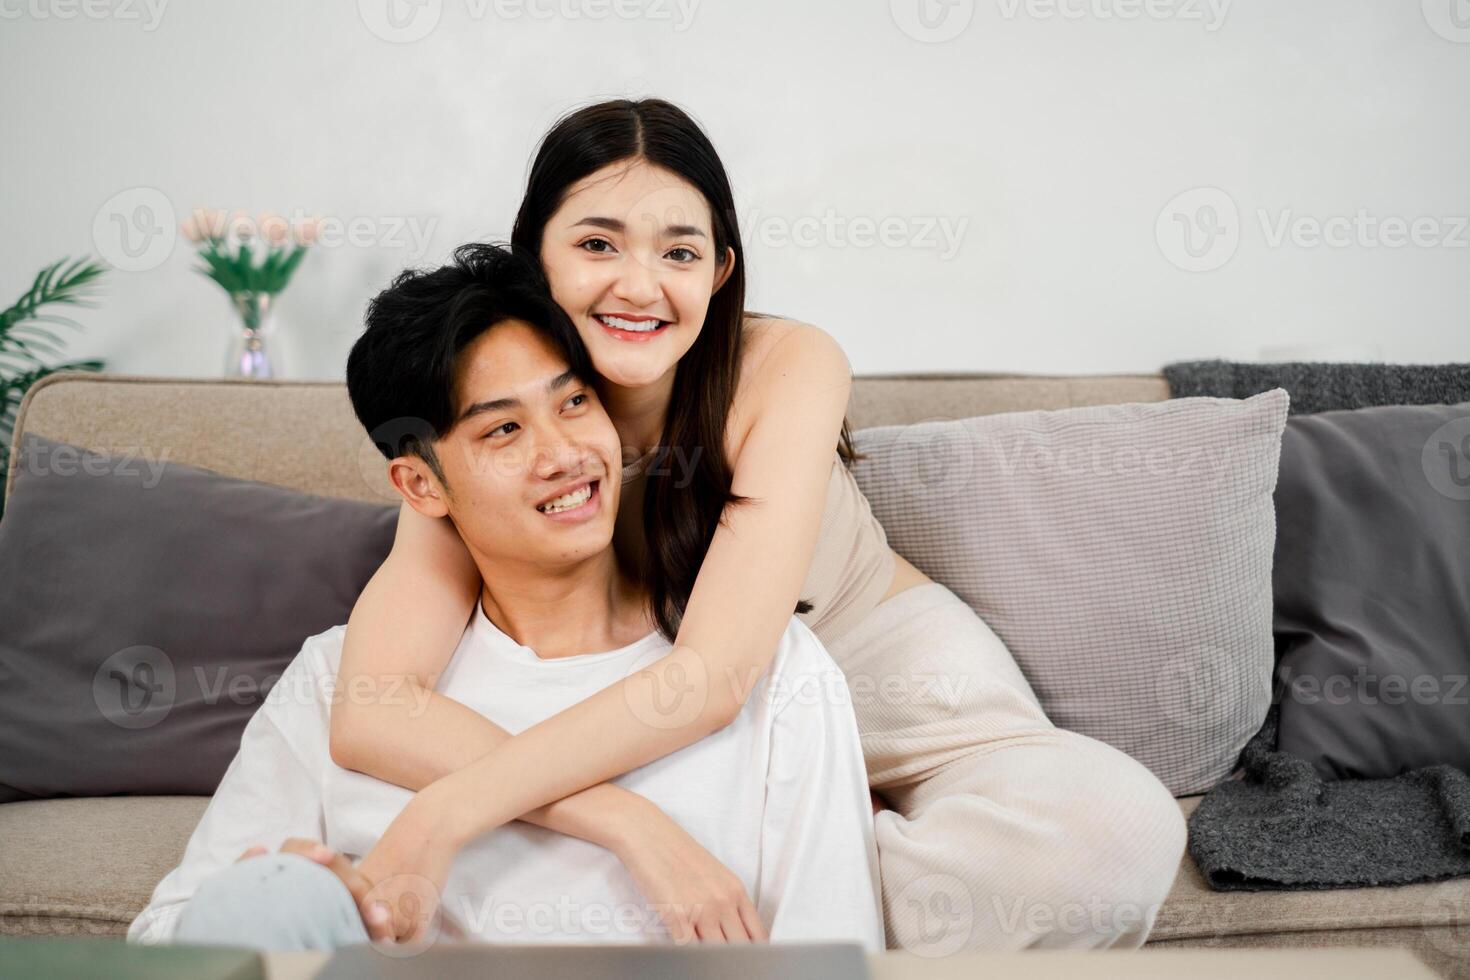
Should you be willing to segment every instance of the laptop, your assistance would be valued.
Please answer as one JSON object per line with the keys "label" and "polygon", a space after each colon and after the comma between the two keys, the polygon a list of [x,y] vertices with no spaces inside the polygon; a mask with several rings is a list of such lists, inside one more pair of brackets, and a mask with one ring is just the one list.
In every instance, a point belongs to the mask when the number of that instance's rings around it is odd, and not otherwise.
{"label": "laptop", "polygon": [[579,980],[598,977],[619,980],[820,980],[867,980],[870,976],[865,953],[857,943],[663,944],[439,944],[415,955],[405,956],[379,951],[365,942],[337,949],[316,980],[482,980],[486,978],[510,978],[514,980]]}

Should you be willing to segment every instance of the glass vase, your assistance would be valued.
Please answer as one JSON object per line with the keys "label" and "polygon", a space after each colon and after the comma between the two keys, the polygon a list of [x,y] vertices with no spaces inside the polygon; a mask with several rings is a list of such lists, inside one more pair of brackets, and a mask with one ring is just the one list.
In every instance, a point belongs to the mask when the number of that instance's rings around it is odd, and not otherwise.
{"label": "glass vase", "polygon": [[225,377],[263,380],[278,377],[280,368],[278,357],[272,353],[268,341],[275,328],[276,318],[272,293],[241,293],[230,296],[239,319],[226,360]]}

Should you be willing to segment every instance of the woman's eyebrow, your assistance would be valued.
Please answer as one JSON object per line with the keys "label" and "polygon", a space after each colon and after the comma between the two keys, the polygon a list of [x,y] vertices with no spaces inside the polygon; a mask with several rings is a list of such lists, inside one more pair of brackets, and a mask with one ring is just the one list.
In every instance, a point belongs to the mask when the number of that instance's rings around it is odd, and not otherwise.
{"label": "woman's eyebrow", "polygon": [[[626,226],[620,219],[596,216],[587,216],[570,227],[588,226],[597,227],[616,232],[621,233],[625,230]],[[695,226],[686,224],[671,224],[664,227],[664,237],[677,237],[696,236],[704,238],[709,238],[707,234],[701,229]]]}

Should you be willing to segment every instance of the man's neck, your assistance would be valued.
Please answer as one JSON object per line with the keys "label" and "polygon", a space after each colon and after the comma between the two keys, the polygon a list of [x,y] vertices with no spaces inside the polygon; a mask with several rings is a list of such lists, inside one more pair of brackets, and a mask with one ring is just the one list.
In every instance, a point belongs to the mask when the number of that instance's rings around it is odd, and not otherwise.
{"label": "man's neck", "polygon": [[497,560],[479,562],[484,583],[479,600],[487,618],[506,635],[544,660],[617,649],[635,642],[654,630],[641,589],[621,571],[610,547],[598,555],[577,564],[550,571]]}

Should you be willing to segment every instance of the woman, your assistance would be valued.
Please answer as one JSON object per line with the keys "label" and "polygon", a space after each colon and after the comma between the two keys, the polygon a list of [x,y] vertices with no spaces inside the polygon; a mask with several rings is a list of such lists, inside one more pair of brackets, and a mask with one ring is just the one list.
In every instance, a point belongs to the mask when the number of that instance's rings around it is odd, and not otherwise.
{"label": "woman", "polygon": [[[539,808],[540,819],[584,791],[717,731],[736,715],[748,685],[720,680],[761,676],[794,609],[804,616],[850,680],[871,785],[893,806],[876,817],[889,945],[932,952],[1031,946],[1141,945],[1175,874],[1184,842],[1183,817],[1162,784],[1132,758],[1093,739],[1053,727],[1004,645],[965,604],[892,551],[843,463],[851,370],[833,339],[812,326],[744,312],[744,260],[728,178],[708,138],[681,109],[653,99],[603,103],[570,114],[552,129],[538,150],[512,236],[515,244],[539,258],[554,297],[576,324],[599,375],[598,391],[640,476],[626,487],[615,540],[620,556],[645,580],[657,626],[675,641],[674,651],[646,670],[508,739],[467,718],[494,748],[473,764],[446,775],[405,704],[348,697],[333,710],[332,747],[338,763],[421,791],[363,865],[374,878],[434,878],[445,871],[448,833],[482,832]],[[345,690],[404,673],[428,688],[449,660],[477,598],[478,576],[453,528],[404,507],[392,553],[361,596],[350,618],[339,680]],[[760,938],[726,907],[719,920],[695,927],[701,940]],[[649,706],[693,690],[696,707],[676,724],[666,724]],[[936,701],[920,675],[938,669],[950,695]],[[484,802],[474,813],[445,813],[450,797]],[[683,886],[681,868],[671,865],[660,878],[671,892]],[[1093,910],[1080,924],[1074,909]]]}

